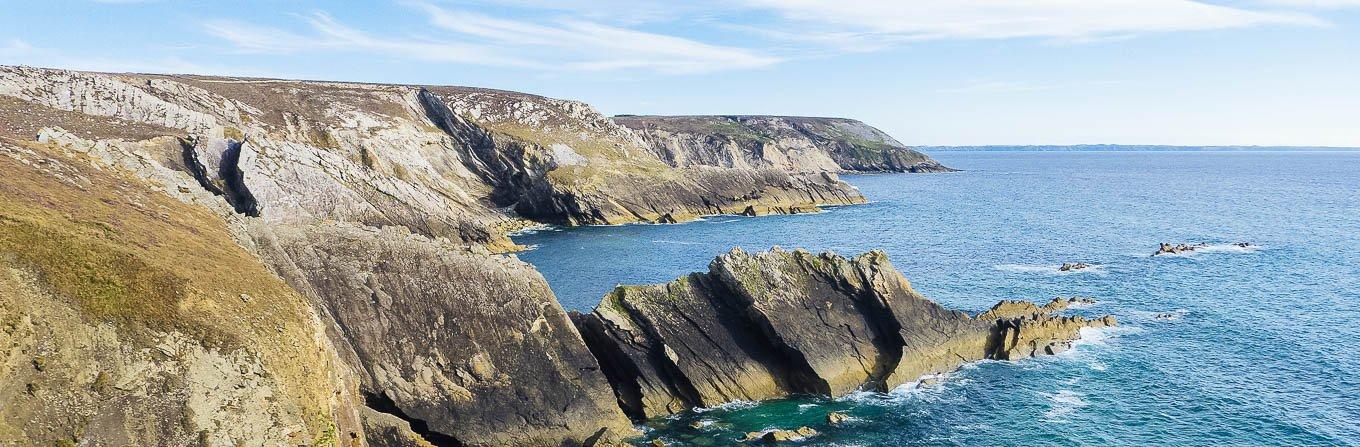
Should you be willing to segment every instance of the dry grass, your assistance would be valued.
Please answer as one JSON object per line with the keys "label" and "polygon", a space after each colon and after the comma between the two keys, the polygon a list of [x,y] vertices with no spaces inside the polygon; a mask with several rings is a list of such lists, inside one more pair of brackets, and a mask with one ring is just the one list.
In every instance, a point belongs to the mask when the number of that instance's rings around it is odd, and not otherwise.
{"label": "dry grass", "polygon": [[[312,418],[312,427],[329,425],[331,358],[314,341],[315,328],[308,303],[235,242],[221,217],[152,190],[135,179],[93,169],[80,160],[67,159],[55,149],[34,143],[0,140],[0,262],[33,271],[47,287],[79,309],[87,320],[112,322],[131,343],[149,348],[159,332],[178,331],[199,340],[203,345],[224,350],[245,350],[259,357],[287,394]],[[13,148],[18,143],[38,154],[23,154]],[[28,164],[6,154],[17,154]]]}

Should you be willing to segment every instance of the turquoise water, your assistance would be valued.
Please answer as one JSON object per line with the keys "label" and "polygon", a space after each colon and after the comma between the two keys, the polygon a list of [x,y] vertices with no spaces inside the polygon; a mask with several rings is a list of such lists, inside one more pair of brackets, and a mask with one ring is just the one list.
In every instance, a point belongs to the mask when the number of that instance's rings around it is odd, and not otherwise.
{"label": "turquoise water", "polygon": [[[846,176],[872,203],[831,209],[821,214],[751,218],[724,216],[679,225],[635,225],[547,230],[515,238],[538,247],[520,256],[539,267],[567,309],[589,310],[614,283],[659,283],[705,267],[715,255],[736,246],[759,251],[776,245],[853,254],[881,247],[921,293],[950,307],[977,312],[1002,299],[1047,300],[1056,296],[1092,296],[1100,302],[1076,313],[1117,315],[1121,328],[1089,333],[1075,350],[1057,357],[970,365],[929,385],[829,399],[807,398],[730,405],[646,423],[648,436],[681,445],[730,445],[746,431],[807,425],[822,432],[799,445],[1360,445],[1360,236],[1360,152],[934,152],[937,160],[966,171],[954,174]],[[1223,244],[1189,256],[1148,257],[1162,241]],[[1089,271],[1056,274],[1057,264],[1080,261],[1099,266]],[[824,416],[835,409],[856,418],[842,427],[827,427]],[[1228,242],[1256,243],[1257,249],[1235,249]]]}

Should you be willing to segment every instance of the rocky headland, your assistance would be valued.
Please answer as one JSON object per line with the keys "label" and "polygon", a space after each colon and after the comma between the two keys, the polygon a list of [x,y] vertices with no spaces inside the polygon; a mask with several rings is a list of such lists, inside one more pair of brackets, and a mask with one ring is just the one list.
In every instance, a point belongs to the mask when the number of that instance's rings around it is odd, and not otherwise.
{"label": "rocky headland", "polygon": [[774,167],[793,172],[948,172],[952,170],[921,153],[907,147],[882,131],[853,119],[773,116],[644,116],[627,115],[614,117],[616,122],[631,129],[649,143],[656,156],[673,166],[714,166],[751,168]]}
{"label": "rocky headland", "polygon": [[945,308],[921,296],[889,262],[885,253],[874,251],[850,259],[829,253],[817,255],[803,250],[749,253],[736,249],[713,260],[707,273],[695,273],[662,285],[620,286],[605,297],[593,312],[571,316],[616,392],[621,408],[634,419],[648,419],[696,407],[707,407],[740,400],[762,400],[798,394],[837,396],[860,390],[887,390],[930,374],[950,371],[967,362],[985,359],[1012,360],[1066,351],[1084,327],[1115,326],[1113,316],[1094,320],[1057,314],[1083,299],[1055,300],[1042,306],[1022,301],[1004,301],[976,316]]}
{"label": "rocky headland", "polygon": [[[725,255],[714,263],[722,269],[692,277],[674,311],[650,300],[656,286],[612,294],[620,308],[570,318],[536,270],[505,252],[517,249],[506,233],[534,223],[579,224],[682,221],[714,213],[792,213],[865,200],[838,172],[894,171],[931,160],[900,150],[856,151],[856,141],[819,140],[798,155],[833,160],[833,164],[744,162],[740,164],[676,162],[650,138],[582,103],[486,89],[166,75],[96,73],[0,66],[0,336],[0,438],[21,445],[133,445],[542,446],[619,444],[635,433],[632,419],[735,398],[759,398],[797,392],[840,393],[861,387],[880,389],[975,358],[1016,358],[1059,351],[1087,321],[1050,315],[1049,307],[1009,303],[975,318],[920,299],[878,253],[850,259],[784,252]],[[701,368],[679,340],[686,331],[732,345],[732,358]],[[854,328],[854,334],[822,331],[801,303],[827,305],[825,316]],[[605,320],[637,330],[616,352],[606,350],[622,326],[601,327]],[[696,307],[704,303],[748,311],[729,313]],[[635,356],[674,353],[671,363]],[[702,330],[666,318],[692,319]]]}

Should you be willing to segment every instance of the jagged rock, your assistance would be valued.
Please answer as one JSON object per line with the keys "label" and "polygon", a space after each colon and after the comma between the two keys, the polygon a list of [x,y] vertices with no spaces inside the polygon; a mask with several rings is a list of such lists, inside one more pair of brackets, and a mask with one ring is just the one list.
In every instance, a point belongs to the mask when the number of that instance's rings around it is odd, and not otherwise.
{"label": "jagged rock", "polygon": [[913,381],[924,375],[952,370],[965,362],[983,359],[1013,359],[1061,352],[1083,327],[1114,325],[1113,317],[1097,320],[1051,315],[1080,300],[1056,299],[1042,307],[1027,302],[1005,301],[974,318],[962,312],[949,310],[920,296],[879,251],[849,259],[831,254],[814,255],[802,250],[790,252],[777,249],[755,255],[736,249],[713,260],[708,273],[695,273],[665,285],[621,286],[606,296],[592,313],[572,316],[615,390],[621,406],[635,419],[656,417],[694,406],[709,406],[734,400],[770,399],[797,393],[839,395],[863,388],[883,390]]}
{"label": "jagged rock", "polygon": [[843,423],[849,420],[849,416],[839,412],[832,412],[827,415],[827,423],[834,425],[838,425]]}
{"label": "jagged rock", "polygon": [[1177,244],[1161,243],[1158,250],[1152,256],[1171,254],[1177,254],[1191,252],[1207,246],[1208,245],[1203,243],[1187,244]]}
{"label": "jagged rock", "polygon": [[[25,444],[52,444],[55,434],[86,431],[81,443],[120,445],[325,444],[331,435],[359,445],[609,445],[634,432],[626,416],[667,413],[695,405],[808,391],[842,392],[859,379],[883,387],[896,346],[888,320],[874,311],[912,309],[841,292],[872,289],[875,275],[861,271],[865,284],[843,287],[840,273],[818,267],[806,303],[830,303],[857,332],[824,343],[796,326],[811,320],[790,307],[801,298],[766,293],[780,275],[804,275],[802,264],[730,286],[750,299],[733,300],[716,273],[667,294],[686,297],[667,306],[653,305],[654,290],[620,294],[621,311],[576,318],[593,342],[588,347],[532,267],[490,252],[515,249],[504,232],[529,220],[572,224],[687,221],[700,215],[792,213],[865,200],[835,173],[844,170],[913,170],[914,154],[861,127],[807,123],[807,131],[830,138],[794,157],[814,163],[673,164],[640,135],[581,103],[492,90],[257,79],[96,73],[0,66],[0,173],[0,226],[0,315],[19,320],[19,355],[0,364],[22,366],[22,374],[0,376],[0,432]],[[106,291],[112,306],[79,307],[83,295],[62,290],[67,270],[91,264],[118,268],[93,277],[131,289]],[[753,325],[745,313],[730,309],[761,309],[763,319],[800,318],[799,322]],[[851,369],[836,364],[835,349],[862,348]],[[834,132],[850,132],[877,144],[835,143]],[[735,275],[763,270],[734,259],[725,268]],[[47,252],[63,263],[7,262]],[[704,316],[689,328],[675,317]],[[703,365],[696,352],[722,361]],[[9,231],[33,223],[37,232]],[[963,314],[955,322],[974,329]]]}
{"label": "jagged rock", "polygon": [[816,436],[819,432],[809,427],[803,426],[795,430],[788,430],[778,429],[761,432],[748,432],[745,436],[744,440],[748,442],[757,441],[768,444],[800,440]]}
{"label": "jagged rock", "polygon": [[471,253],[399,228],[374,229],[336,224],[319,226],[257,228],[259,244],[287,281],[308,294],[334,323],[336,343],[350,353],[370,408],[402,417],[421,437],[441,445],[556,446],[563,443],[610,442],[634,434],[634,429],[614,401],[608,382],[541,276],[528,265],[508,257]]}
{"label": "jagged rock", "polygon": [[280,280],[246,250],[236,244],[225,221],[208,210],[175,199],[130,175],[134,171],[90,165],[93,158],[148,167],[129,158],[107,158],[118,145],[88,146],[84,152],[54,141],[14,144],[0,137],[0,278],[0,436],[2,445],[292,445],[322,442],[329,431],[362,433],[350,385],[307,300]]}
{"label": "jagged rock", "polygon": [[910,149],[881,131],[856,120],[833,118],[760,116],[639,116],[625,115],[613,118],[642,136],[656,154],[673,166],[699,165],[749,168],[774,167],[791,172],[945,172],[952,171],[922,153]]}
{"label": "jagged rock", "polygon": [[1074,271],[1079,270],[1086,269],[1092,267],[1088,264],[1084,263],[1077,262],[1079,263],[1064,263],[1060,266],[1058,270],[1062,272]]}

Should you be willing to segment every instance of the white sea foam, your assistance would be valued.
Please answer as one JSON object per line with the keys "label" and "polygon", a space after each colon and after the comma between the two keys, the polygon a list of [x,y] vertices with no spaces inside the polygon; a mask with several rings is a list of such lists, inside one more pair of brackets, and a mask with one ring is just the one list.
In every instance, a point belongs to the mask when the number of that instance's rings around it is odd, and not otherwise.
{"label": "white sea foam", "polygon": [[1074,391],[1063,389],[1053,393],[1041,392],[1038,394],[1050,400],[1050,408],[1045,414],[1045,419],[1054,422],[1064,423],[1068,422],[1065,417],[1091,404],[1083,399],[1084,395]]}
{"label": "white sea foam", "polygon": [[560,231],[560,228],[550,224],[543,224],[539,223],[526,226],[526,227],[507,233],[507,236],[511,237],[535,234],[544,231]]}
{"label": "white sea foam", "polygon": [[1064,271],[1060,271],[1061,264],[999,264],[994,266],[994,269],[1003,271],[1023,273],[1030,273],[1050,275],[1096,274],[1103,275],[1107,273],[1104,265],[1094,264],[1088,264],[1087,268]]}
{"label": "white sea foam", "polygon": [[654,243],[666,244],[689,245],[698,245],[701,243],[695,242],[685,241],[671,240],[660,239],[650,241]]}
{"label": "white sea foam", "polygon": [[1155,255],[1158,257],[1193,257],[1200,254],[1211,253],[1248,254],[1266,249],[1263,246],[1255,245],[1240,246],[1235,243],[1215,243],[1198,246],[1193,250],[1189,250],[1178,253],[1168,253]]}
{"label": "white sea foam", "polygon": [[1084,345],[1107,345],[1109,340],[1120,337],[1143,332],[1144,328],[1137,326],[1112,326],[1098,328],[1086,327],[1079,330],[1079,338],[1073,342],[1074,347],[1078,347]]}
{"label": "white sea foam", "polygon": [[1171,311],[1135,311],[1131,312],[1136,318],[1144,320],[1151,320],[1165,322],[1170,322],[1179,321],[1191,313],[1188,309],[1182,308]]}
{"label": "white sea foam", "polygon": [[720,410],[729,411],[752,408],[758,405],[758,402],[739,400],[708,407],[701,407],[693,409],[694,412],[699,413],[704,413],[716,410]]}

